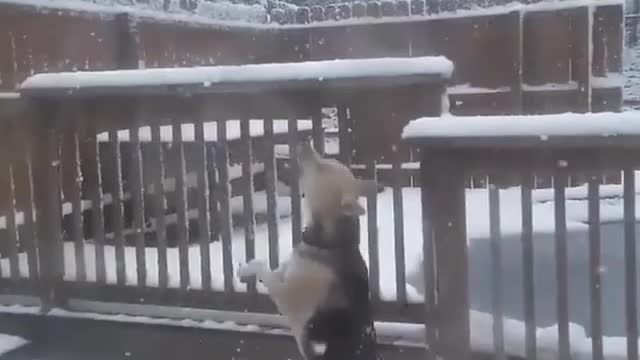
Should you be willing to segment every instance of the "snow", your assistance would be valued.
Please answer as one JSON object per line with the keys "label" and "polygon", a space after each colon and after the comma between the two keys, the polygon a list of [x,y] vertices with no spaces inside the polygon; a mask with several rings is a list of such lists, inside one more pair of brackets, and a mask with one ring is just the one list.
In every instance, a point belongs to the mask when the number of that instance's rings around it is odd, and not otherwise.
{"label": "snow", "polygon": [[619,88],[624,86],[625,76],[621,73],[609,73],[604,77],[592,77],[591,84],[593,88]]}
{"label": "snow", "polygon": [[20,98],[20,94],[15,92],[4,92],[0,91],[0,100],[11,100],[18,99]]}
{"label": "snow", "polygon": [[[237,140],[241,137],[239,120],[227,120],[227,140]],[[204,138],[206,142],[217,142],[217,122],[204,122]],[[263,120],[252,119],[250,122],[250,134],[251,138],[260,137],[264,135],[264,129]],[[195,128],[194,124],[186,123],[181,125],[183,142],[195,142]],[[288,120],[273,120],[273,130],[275,135],[280,134],[286,134],[288,131]],[[173,142],[172,129],[171,125],[160,126],[160,142]],[[151,142],[151,129],[149,126],[139,127],[139,142]],[[298,120],[297,131],[309,131],[313,128],[311,120]],[[118,140],[121,142],[130,142],[130,137],[129,130],[118,130]],[[98,142],[109,142],[108,132],[104,132],[97,135]]]}
{"label": "snow", "polygon": [[381,23],[402,23],[423,21],[427,19],[439,20],[486,16],[499,15],[505,15],[514,11],[518,11],[522,14],[532,12],[554,11],[586,6],[591,7],[613,5],[624,5],[624,0],[552,0],[548,1],[542,1],[530,4],[525,4],[514,1],[504,5],[494,6],[486,8],[471,3],[469,9],[460,9],[452,11],[445,11],[435,14],[403,16],[374,18],[370,17],[354,18],[336,21],[326,21],[317,23],[303,24],[291,24],[283,25],[284,28],[311,28],[362,25]]}
{"label": "snow", "polygon": [[[378,195],[378,219],[381,297],[385,300],[394,301],[396,292],[394,232],[394,216],[388,212],[393,208],[392,190],[388,188]],[[403,197],[406,273],[410,274],[419,270],[422,258],[422,242],[421,223],[420,188],[403,188]],[[489,237],[487,189],[469,189],[467,193],[467,230],[469,242]],[[501,228],[503,236],[521,233],[521,208],[519,187],[500,190],[501,210]],[[553,195],[549,189],[533,190],[533,204],[534,233],[553,233],[555,229]],[[586,186],[566,189],[567,229],[585,231],[587,218]],[[622,190],[621,185],[602,185],[601,190],[601,218],[602,222],[617,221],[623,219]],[[220,242],[210,244],[212,287],[221,291],[223,285],[222,262]],[[286,258],[291,250],[291,220],[287,217],[280,219],[278,225],[280,258]],[[202,288],[200,273],[200,253],[198,244],[189,247],[190,286],[195,289]],[[76,279],[75,245],[70,242],[64,244],[65,264],[64,278],[70,282]],[[158,286],[157,249],[149,247],[145,249],[147,260],[148,286]],[[256,228],[256,258],[268,258],[268,232],[266,224],[258,224]],[[245,261],[244,231],[239,228],[233,231],[233,253],[234,265]],[[169,287],[179,287],[179,263],[177,249],[168,249],[169,275]],[[127,285],[137,284],[135,247],[125,247]],[[96,277],[94,244],[88,241],[84,247],[88,281],[94,282]],[[116,283],[115,248],[109,244],[105,248],[107,263],[107,283]],[[281,217],[290,214],[290,197],[278,197],[278,212]],[[20,277],[28,277],[27,254],[19,254]],[[411,284],[407,284],[410,302],[422,302],[422,296]],[[266,211],[266,201],[264,196],[255,195],[256,212]],[[232,199],[233,213],[242,213],[241,197]],[[10,270],[8,259],[1,259],[0,264],[4,276],[9,276]],[[361,232],[363,239],[367,239],[367,216],[361,218]],[[363,241],[361,248],[364,258],[368,259],[367,241]],[[244,285],[235,279],[235,288],[239,291],[244,291]],[[189,218],[198,218],[197,210],[190,210]],[[638,218],[640,218],[640,199],[636,202]],[[362,199],[364,205],[367,199]],[[168,223],[174,219],[168,218]]]}
{"label": "snow", "polygon": [[[420,163],[418,162],[406,162],[401,164],[401,168],[407,170],[419,170],[420,168]],[[380,170],[391,170],[393,165],[389,164],[382,164],[378,163],[375,167]],[[362,170],[366,169],[366,165],[360,164],[353,164],[352,166],[351,164],[351,169],[357,169]]]}
{"label": "snow", "polygon": [[451,117],[435,118],[424,118],[411,121],[403,130],[402,138],[406,139],[427,138],[465,138],[488,137],[534,137],[567,136],[597,136],[640,135],[640,112],[627,112],[619,113],[604,112],[600,113],[578,114],[569,113],[546,115],[504,116]]}
{"label": "snow", "polygon": [[16,349],[28,343],[25,339],[16,336],[4,334],[0,334],[0,356]]}
{"label": "snow", "polygon": [[578,85],[576,81],[571,81],[566,83],[549,83],[538,85],[522,84],[522,90],[531,92],[540,91],[572,91],[578,89]]}
{"label": "snow", "polygon": [[267,21],[268,17],[265,6],[259,4],[249,5],[239,4],[223,1],[213,3],[211,2],[200,1],[195,9],[191,12],[182,9],[178,6],[172,6],[167,13],[163,9],[163,0],[152,0],[147,4],[138,2],[111,0],[0,0],[0,3],[36,7],[42,14],[57,11],[65,11],[80,15],[87,14],[94,14],[102,17],[109,18],[121,13],[131,13],[141,18],[156,21],[184,22],[196,25],[218,26],[222,28],[235,27],[251,24],[259,26]]}
{"label": "snow", "polygon": [[[395,281],[394,220],[388,209],[392,209],[392,191],[388,188],[378,195],[378,218],[381,294],[383,300],[391,301],[395,299],[396,285]],[[411,275],[421,266],[422,241],[421,221],[420,190],[416,188],[404,188],[403,193],[406,272]],[[238,331],[265,331],[257,317],[248,319],[256,323],[248,326],[226,321],[206,321],[162,319],[121,315],[79,314],[56,309],[51,314],[55,316],[81,316],[86,318],[183,326],[213,328]],[[468,241],[486,241],[489,235],[488,206],[488,193],[486,189],[467,189],[467,217]],[[501,230],[503,235],[520,234],[520,188],[500,189],[501,211]],[[567,228],[569,232],[576,230],[586,231],[587,209],[586,186],[567,188],[566,195]],[[549,189],[533,190],[533,216],[535,233],[553,232],[555,227],[554,218],[553,192]],[[491,352],[493,344],[491,329],[493,319],[490,315],[473,309],[470,313],[472,332],[472,346],[474,350]],[[387,323],[377,323],[379,336],[393,339],[396,344],[421,343],[424,338],[424,327],[419,325]],[[622,219],[622,187],[618,185],[602,185],[600,189],[601,197],[601,221],[616,221]],[[509,354],[524,356],[524,324],[520,321],[504,318],[506,350]],[[591,343],[582,326],[571,324],[571,345],[575,360],[590,359]],[[542,359],[552,359],[557,352],[557,329],[553,327],[537,329],[538,349]],[[220,242],[210,244],[212,284],[214,289],[222,290],[222,264]],[[201,289],[199,245],[189,246],[190,285],[192,289]],[[608,359],[625,359],[626,339],[617,337],[604,338],[605,353]],[[291,252],[291,227],[290,218],[279,220],[279,251],[282,259]],[[243,229],[236,229],[233,234],[233,260],[234,268],[246,259]],[[134,286],[137,282],[135,248],[125,247],[126,283]],[[178,288],[179,284],[179,265],[177,249],[168,249],[169,272],[169,286]],[[153,248],[146,248],[148,286],[157,286],[157,251]],[[76,279],[74,243],[65,243],[65,280],[70,281]],[[268,257],[267,225],[257,225],[256,230],[256,258]],[[105,246],[107,264],[107,283],[116,283],[115,264],[115,250],[113,246]],[[85,246],[88,281],[95,281],[95,246],[89,242]],[[422,302],[422,295],[419,290],[407,283],[408,298],[412,302]],[[361,217],[361,237],[367,239],[367,217]],[[20,254],[21,275],[26,276],[26,255]],[[241,292],[245,291],[245,285],[234,279],[234,289]],[[0,263],[4,274],[8,274],[9,264],[4,258]],[[364,257],[368,262],[367,242],[363,241],[361,248]],[[282,197],[279,207],[288,205],[290,199]],[[636,199],[636,214],[640,217],[640,199]],[[0,312],[13,310],[0,307]],[[264,288],[259,285],[259,291],[264,292]],[[188,318],[186,310],[181,314]]]}
{"label": "snow", "polygon": [[453,95],[481,94],[491,94],[509,92],[511,91],[510,87],[506,86],[501,87],[497,88],[484,88],[471,86],[471,84],[463,84],[459,85],[451,86],[447,89],[448,94]]}
{"label": "snow", "polygon": [[121,70],[86,72],[41,73],[28,78],[20,85],[20,92],[36,89],[70,89],[124,87],[143,87],[200,84],[204,87],[225,83],[263,83],[283,81],[322,80],[346,78],[377,77],[384,77],[408,75],[434,75],[449,79],[453,70],[453,63],[445,57],[436,56],[434,57],[353,59],[344,60],[314,61],[294,63],[199,67],[185,68],[169,68],[134,70]]}
{"label": "snow", "polygon": [[623,55],[624,73],[625,78],[624,87],[624,100],[636,103],[635,106],[640,102],[640,46],[636,46],[635,48],[631,48],[625,47],[625,51]]}

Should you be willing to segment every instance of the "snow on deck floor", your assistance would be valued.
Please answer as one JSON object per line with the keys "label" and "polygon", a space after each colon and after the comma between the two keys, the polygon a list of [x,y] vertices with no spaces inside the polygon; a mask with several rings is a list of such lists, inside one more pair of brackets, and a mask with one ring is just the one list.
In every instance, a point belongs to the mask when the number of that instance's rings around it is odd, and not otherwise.
{"label": "snow on deck floor", "polygon": [[0,334],[0,356],[16,349],[28,343],[25,339],[12,335]]}

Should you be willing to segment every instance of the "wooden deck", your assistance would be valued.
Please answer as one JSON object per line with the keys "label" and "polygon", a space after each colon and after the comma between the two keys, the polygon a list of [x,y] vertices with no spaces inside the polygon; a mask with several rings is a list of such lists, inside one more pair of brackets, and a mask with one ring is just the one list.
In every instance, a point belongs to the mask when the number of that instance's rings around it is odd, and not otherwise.
{"label": "wooden deck", "polygon": [[[18,335],[32,342],[19,349],[0,357],[3,360],[120,360],[124,359],[147,360],[175,360],[179,359],[200,360],[247,360],[251,359],[268,360],[301,359],[293,339],[289,336],[177,327],[171,326],[113,322],[105,321],[24,315],[15,315],[1,314],[0,319],[0,333],[9,333]],[[382,354],[385,359],[404,360],[425,359],[424,349],[417,348],[382,346]]]}

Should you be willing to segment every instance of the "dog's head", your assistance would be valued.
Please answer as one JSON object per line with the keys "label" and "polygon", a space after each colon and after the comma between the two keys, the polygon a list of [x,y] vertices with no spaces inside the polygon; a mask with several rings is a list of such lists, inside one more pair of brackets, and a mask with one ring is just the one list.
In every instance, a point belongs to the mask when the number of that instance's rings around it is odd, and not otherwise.
{"label": "dog's head", "polygon": [[335,159],[324,158],[313,148],[312,143],[308,140],[300,143],[295,155],[301,171],[301,189],[306,198],[307,204],[312,215],[319,218],[311,221],[342,216],[360,216],[365,214],[365,210],[358,200],[363,191],[361,181],[355,178],[350,169]]}

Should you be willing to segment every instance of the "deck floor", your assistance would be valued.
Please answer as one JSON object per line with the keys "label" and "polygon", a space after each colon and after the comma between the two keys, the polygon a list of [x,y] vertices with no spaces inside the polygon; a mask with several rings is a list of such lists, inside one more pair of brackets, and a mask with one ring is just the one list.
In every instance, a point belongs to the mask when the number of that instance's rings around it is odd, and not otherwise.
{"label": "deck floor", "polygon": [[[0,332],[12,333],[29,340],[30,344],[0,357],[1,360],[174,360],[182,359],[197,360],[297,360],[301,359],[292,338],[288,336],[270,335],[263,334],[139,324],[121,323],[94,320],[45,317],[29,315],[9,315],[1,314],[0,319]],[[385,359],[404,360],[425,359],[425,353],[423,349],[382,346],[382,354]]]}

